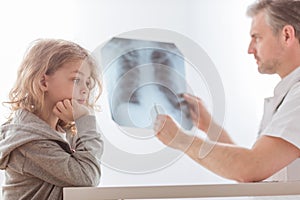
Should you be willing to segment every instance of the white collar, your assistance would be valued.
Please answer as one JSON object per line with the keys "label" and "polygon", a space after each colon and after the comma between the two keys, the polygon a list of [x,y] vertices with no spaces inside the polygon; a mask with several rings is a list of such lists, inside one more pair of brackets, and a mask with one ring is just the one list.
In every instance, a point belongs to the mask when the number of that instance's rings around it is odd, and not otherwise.
{"label": "white collar", "polygon": [[285,95],[290,89],[294,84],[300,81],[300,67],[298,67],[294,70],[280,81],[276,86],[274,90],[274,96],[278,96]]}

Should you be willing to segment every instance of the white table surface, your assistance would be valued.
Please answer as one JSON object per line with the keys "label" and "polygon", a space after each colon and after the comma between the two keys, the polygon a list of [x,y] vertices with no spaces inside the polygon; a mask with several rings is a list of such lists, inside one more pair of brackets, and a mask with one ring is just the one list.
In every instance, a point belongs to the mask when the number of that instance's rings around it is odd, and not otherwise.
{"label": "white table surface", "polygon": [[225,184],[192,185],[153,186],[135,186],[113,187],[84,187],[64,188],[64,200],[90,200],[113,199],[154,199],[177,198],[195,198],[228,197],[238,197],[277,196],[289,196],[298,195],[300,200],[300,182],[261,182],[257,183],[247,183]]}

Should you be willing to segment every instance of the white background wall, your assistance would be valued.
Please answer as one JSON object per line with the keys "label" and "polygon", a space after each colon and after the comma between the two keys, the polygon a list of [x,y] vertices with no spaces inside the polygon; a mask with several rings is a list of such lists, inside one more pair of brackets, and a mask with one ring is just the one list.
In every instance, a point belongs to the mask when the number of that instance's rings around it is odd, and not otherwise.
{"label": "white background wall", "polygon": [[[75,41],[92,52],[99,45],[110,38],[121,33],[141,28],[158,28],[172,30],[188,37],[198,43],[207,53],[214,63],[222,79],[226,97],[226,114],[225,127],[237,143],[250,148],[255,139],[262,112],[263,98],[272,95],[273,88],[279,79],[276,77],[258,74],[256,65],[253,56],[247,55],[247,49],[250,38],[249,34],[250,20],[245,14],[247,6],[253,1],[251,0],[157,0],[62,0],[43,1],[33,0],[21,1],[13,0],[11,1],[0,1],[0,22],[1,26],[0,49],[0,102],[6,101],[8,93],[16,77],[16,70],[29,43],[38,38],[60,38]],[[194,184],[224,182],[228,181],[211,173],[188,158],[184,156],[177,162],[166,168],[157,172],[139,175],[118,172],[104,166],[101,185],[147,185],[170,184]],[[0,110],[0,122],[4,123],[7,110],[1,105]],[[100,122],[100,126],[105,126],[105,122]]]}

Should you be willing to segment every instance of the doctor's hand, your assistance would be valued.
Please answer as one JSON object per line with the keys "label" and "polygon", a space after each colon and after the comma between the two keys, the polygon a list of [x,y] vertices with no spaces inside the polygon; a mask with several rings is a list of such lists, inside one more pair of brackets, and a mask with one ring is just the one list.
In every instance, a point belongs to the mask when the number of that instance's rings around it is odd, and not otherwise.
{"label": "doctor's hand", "polygon": [[194,137],[192,136],[187,135],[171,117],[167,115],[158,115],[154,124],[154,131],[156,132],[156,136],[161,142],[170,147],[176,149],[183,151],[187,150],[187,149],[191,144],[193,141]]}
{"label": "doctor's hand", "polygon": [[53,113],[60,119],[64,121],[65,123],[69,123],[74,121],[82,116],[91,114],[90,113],[90,111],[88,107],[84,105],[79,103],[75,100],[64,99],[64,100],[57,102],[53,109]]}
{"label": "doctor's hand", "polygon": [[190,94],[184,93],[182,96],[188,105],[190,113],[190,115],[194,125],[199,129],[207,133],[210,125],[213,121],[211,116],[204,105],[203,101],[198,97],[194,96]]}

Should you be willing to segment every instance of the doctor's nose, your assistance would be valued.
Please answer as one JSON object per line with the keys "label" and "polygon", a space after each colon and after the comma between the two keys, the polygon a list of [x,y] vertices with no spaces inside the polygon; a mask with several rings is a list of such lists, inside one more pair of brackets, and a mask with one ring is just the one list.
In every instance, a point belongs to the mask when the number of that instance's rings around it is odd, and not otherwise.
{"label": "doctor's nose", "polygon": [[251,41],[248,47],[248,54],[255,54],[256,52],[256,50],[253,43]]}

